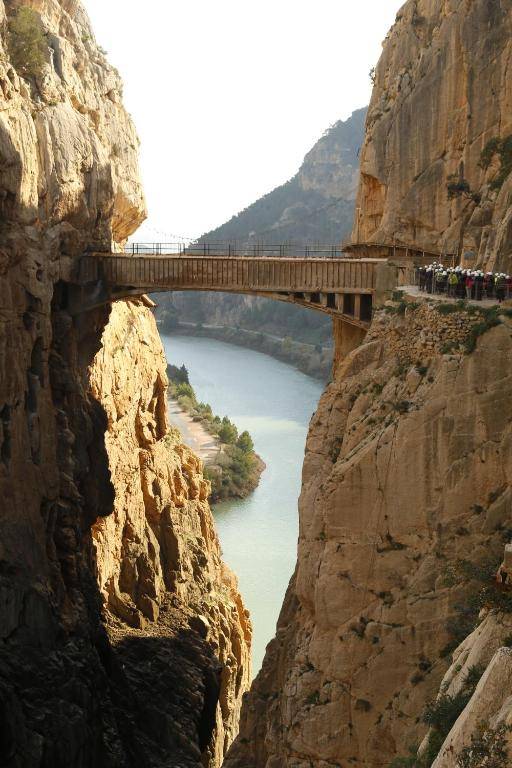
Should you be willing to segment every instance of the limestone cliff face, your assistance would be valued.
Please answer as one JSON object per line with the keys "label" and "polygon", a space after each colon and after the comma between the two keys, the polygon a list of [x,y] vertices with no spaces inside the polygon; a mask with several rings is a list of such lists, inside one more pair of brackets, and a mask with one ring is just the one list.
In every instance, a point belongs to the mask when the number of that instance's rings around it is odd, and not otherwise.
{"label": "limestone cliff face", "polygon": [[[208,501],[209,485],[202,475],[202,462],[181,442],[179,434],[170,430],[168,419],[166,362],[153,314],[141,305],[120,301],[114,307],[90,373],[91,393],[104,407],[108,420],[106,447],[115,495],[112,515],[100,519],[93,525],[92,540],[97,580],[107,612],[108,631],[116,653],[124,659],[126,645],[142,646],[137,658],[146,665],[156,651],[175,667],[182,666],[196,677],[191,725],[180,722],[180,710],[186,697],[184,691],[154,693],[155,674],[149,669],[136,684],[136,694],[146,690],[153,710],[170,713],[167,740],[170,747],[174,738],[192,751],[196,737],[193,722],[197,720],[200,738],[197,758],[203,749],[205,765],[219,766],[238,729],[241,700],[250,683],[250,651],[251,627],[233,576],[221,560],[218,541]],[[192,664],[185,644],[203,645],[200,658]],[[170,690],[177,669],[168,672]],[[183,646],[177,650],[177,637]]]}
{"label": "limestone cliff face", "polygon": [[[470,747],[473,739],[486,732],[495,734],[502,726],[510,728],[512,724],[512,651],[509,646],[512,627],[511,615],[492,611],[487,615],[482,623],[459,647],[453,655],[453,663],[441,684],[440,695],[456,695],[462,688],[465,680],[471,669],[478,668],[482,673],[475,692],[450,731],[433,764],[433,768],[457,768],[458,759],[463,749]],[[512,734],[504,732],[504,742],[510,758],[512,743]]]}
{"label": "limestone cliff face", "polygon": [[[121,80],[97,46],[85,12],[77,0],[35,0],[25,3],[0,1],[0,708],[2,716],[0,763],[11,768],[156,765],[216,766],[233,733],[239,698],[246,682],[248,626],[230,575],[222,570],[199,464],[167,431],[161,347],[146,309],[132,302],[113,309],[107,308],[76,317],[69,315],[67,282],[79,256],[90,246],[115,247],[145,218],[145,204],[138,175],[136,131],[121,104]],[[29,74],[15,58],[7,42],[19,6],[33,8],[32,31],[43,47],[43,61]],[[131,471],[121,468],[123,452]],[[115,388],[123,375],[123,394]]]}
{"label": "limestone cliff face", "polygon": [[[451,251],[472,249],[478,254],[478,263],[509,270],[512,265],[511,202],[512,88],[509,72],[512,49],[512,5],[509,0],[408,0],[398,13],[396,22],[386,39],[382,56],[377,67],[375,85],[367,119],[366,136],[361,155],[361,177],[353,239],[359,241],[416,243],[423,247]],[[490,154],[488,163],[482,163],[482,151],[495,139],[509,139],[501,160],[499,153]],[[468,185],[449,200],[447,184]]]}
{"label": "limestone cliff face", "polygon": [[511,395],[512,329],[508,318],[479,338],[475,352],[442,354],[440,349],[463,340],[472,321],[466,314],[443,316],[427,304],[409,307],[404,314],[379,313],[364,343],[346,358],[321,400],[308,437],[299,510],[300,530],[297,568],[290,584],[274,638],[242,714],[241,732],[226,761],[227,768],[325,768],[349,764],[369,768],[388,765],[393,757],[407,754],[409,744],[419,743],[427,730],[420,718],[427,700],[434,698],[447,666],[444,649],[450,640],[446,625],[461,597],[460,585],[447,587],[446,569],[460,558],[476,558],[493,552],[497,563],[503,547],[503,530],[510,518],[512,467]]}

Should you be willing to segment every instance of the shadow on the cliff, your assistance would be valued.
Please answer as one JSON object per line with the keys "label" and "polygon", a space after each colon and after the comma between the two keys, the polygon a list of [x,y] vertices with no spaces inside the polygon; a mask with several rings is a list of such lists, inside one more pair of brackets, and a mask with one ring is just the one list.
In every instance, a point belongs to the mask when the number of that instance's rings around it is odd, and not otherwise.
{"label": "shadow on the cliff", "polygon": [[131,633],[112,646],[105,634],[98,638],[97,650],[110,682],[110,694],[114,709],[118,732],[132,765],[184,765],[197,766],[201,764],[201,757],[211,744],[216,722],[216,709],[219,698],[222,668],[209,645],[195,632],[184,625],[164,635],[147,635]]}

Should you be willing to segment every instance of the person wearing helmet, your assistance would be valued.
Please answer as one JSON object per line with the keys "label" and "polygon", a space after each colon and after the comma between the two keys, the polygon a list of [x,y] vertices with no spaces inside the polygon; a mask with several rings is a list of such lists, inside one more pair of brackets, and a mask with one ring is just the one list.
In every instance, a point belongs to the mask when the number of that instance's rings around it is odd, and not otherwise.
{"label": "person wearing helmet", "polygon": [[495,288],[496,298],[500,304],[505,299],[506,285],[505,277],[507,277],[502,273],[498,273],[495,278]]}
{"label": "person wearing helmet", "polygon": [[455,298],[457,294],[457,290],[459,282],[458,274],[455,270],[451,270],[448,279],[448,297]]}
{"label": "person wearing helmet", "polygon": [[512,276],[508,275],[506,275],[506,296],[507,300],[511,298],[512,296]]}
{"label": "person wearing helmet", "polygon": [[433,287],[433,282],[434,274],[433,269],[432,267],[428,267],[426,273],[426,279],[425,286],[426,290],[428,293],[432,293]]}
{"label": "person wearing helmet", "polygon": [[472,273],[468,271],[465,281],[466,297],[469,301],[469,299],[473,298],[474,280]]}
{"label": "person wearing helmet", "polygon": [[483,290],[483,272],[477,271],[475,278],[475,286],[474,290],[475,294],[475,298],[478,302],[482,300]]}
{"label": "person wearing helmet", "polygon": [[491,272],[487,272],[484,278],[484,294],[485,298],[489,299],[493,297],[494,293],[494,285],[493,276]]}

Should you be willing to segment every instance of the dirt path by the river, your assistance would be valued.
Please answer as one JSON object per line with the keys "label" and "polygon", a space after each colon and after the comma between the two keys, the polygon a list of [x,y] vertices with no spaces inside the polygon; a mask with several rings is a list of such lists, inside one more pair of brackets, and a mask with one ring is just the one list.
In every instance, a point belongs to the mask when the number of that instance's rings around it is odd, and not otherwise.
{"label": "dirt path by the river", "polygon": [[194,422],[190,415],[183,410],[176,401],[169,399],[169,417],[172,424],[180,430],[183,438],[183,442],[187,445],[203,460],[206,465],[214,463],[220,449],[218,440],[213,436],[198,422]]}

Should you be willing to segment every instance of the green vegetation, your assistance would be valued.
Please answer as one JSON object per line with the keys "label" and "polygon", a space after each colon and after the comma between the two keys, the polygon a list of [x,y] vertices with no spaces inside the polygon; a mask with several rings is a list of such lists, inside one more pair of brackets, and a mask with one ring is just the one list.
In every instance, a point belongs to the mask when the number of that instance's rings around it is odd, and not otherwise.
{"label": "green vegetation", "polygon": [[[501,611],[507,613],[512,613],[512,594],[500,588],[496,581],[496,576],[502,557],[489,557],[476,563],[461,559],[445,571],[445,582],[446,586],[465,585],[464,601],[454,606],[455,614],[447,621],[446,628],[452,638],[447,646],[442,650],[440,656],[443,658],[451,654],[466,637],[474,630],[478,623],[478,617],[482,608]],[[509,531],[505,535],[509,540]]]}
{"label": "green vegetation", "polygon": [[467,310],[467,303],[463,300],[459,300],[458,302],[452,303],[439,302],[435,304],[435,309],[439,314],[444,315],[448,315],[453,314]]}
{"label": "green vegetation", "polygon": [[502,139],[495,137],[488,141],[481,154],[480,164],[483,169],[488,169],[494,157],[497,155],[500,161],[500,167],[497,175],[490,184],[491,190],[499,190],[509,175],[512,171],[512,135]]}
{"label": "green vegetation", "polygon": [[460,312],[464,312],[470,316],[473,321],[473,325],[468,325],[468,333],[464,341],[460,343],[453,341],[447,342],[442,345],[440,350],[442,354],[447,354],[456,350],[461,346],[466,354],[472,353],[475,349],[478,338],[492,328],[500,324],[500,316],[510,317],[510,310],[505,309],[497,305],[490,307],[483,307],[472,305],[468,305],[466,301],[461,300],[454,303],[437,303],[434,305],[436,311],[443,315],[449,315]]}
{"label": "green vegetation", "polygon": [[409,749],[409,756],[403,757],[397,757],[389,764],[389,768],[426,768],[423,762],[419,759],[417,755],[418,747],[410,746]]}
{"label": "green vegetation", "polygon": [[8,42],[10,58],[16,70],[26,77],[34,77],[41,74],[44,64],[49,60],[49,48],[41,19],[38,13],[28,6],[20,6],[14,17],[9,23],[9,31]]}
{"label": "green vegetation", "polygon": [[474,351],[476,347],[477,339],[493,327],[497,326],[500,322],[499,318],[500,308],[496,306],[486,310],[482,310],[483,320],[477,323],[472,326],[463,347],[467,355]]}
{"label": "green vegetation", "polygon": [[210,405],[198,401],[194,389],[190,383],[187,369],[184,365],[180,367],[169,365],[167,371],[170,382],[169,389],[170,395],[196,422],[200,422],[204,428],[218,439],[221,445],[221,450],[216,464],[205,467],[204,476],[210,481],[212,488],[210,498],[213,502],[228,498],[236,497],[243,498],[256,487],[263,467],[261,460],[254,451],[254,443],[247,430],[239,434],[236,425],[231,422],[227,416],[221,418],[213,413]]}
{"label": "green vegetation", "polygon": [[471,745],[463,748],[457,757],[456,768],[481,768],[483,765],[486,768],[507,768],[510,766],[507,736],[512,730],[511,726],[503,724],[499,725],[496,729],[488,728],[482,722],[476,734],[472,735],[471,740]]}
{"label": "green vegetation", "polygon": [[167,371],[169,379],[173,381],[176,384],[190,384],[188,371],[185,365],[178,367],[168,363]]}
{"label": "green vegetation", "polygon": [[409,756],[395,758],[388,768],[430,768],[437,756],[447,735],[471,698],[484,671],[482,667],[470,667],[459,691],[452,695],[443,692],[435,701],[428,703],[421,718],[430,729],[426,748],[421,756],[417,756],[417,749],[411,746]]}
{"label": "green vegetation", "polygon": [[470,188],[469,182],[456,174],[449,177],[449,180],[447,185],[448,197],[450,199],[454,199],[458,197],[464,197],[478,205],[481,201],[481,195]]}

